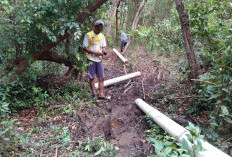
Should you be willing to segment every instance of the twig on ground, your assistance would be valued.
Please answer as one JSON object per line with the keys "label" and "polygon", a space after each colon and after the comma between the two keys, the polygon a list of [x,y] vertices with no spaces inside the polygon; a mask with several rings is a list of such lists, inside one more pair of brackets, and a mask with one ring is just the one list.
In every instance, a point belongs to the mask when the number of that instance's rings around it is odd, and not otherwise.
{"label": "twig on ground", "polygon": [[132,131],[135,131],[136,127],[144,118],[145,117],[139,118],[137,119],[141,119],[136,123],[135,127],[132,128]]}
{"label": "twig on ground", "polygon": [[129,80],[129,82],[123,87],[125,88],[130,84],[131,80]]}
{"label": "twig on ground", "polygon": [[50,106],[48,109],[49,112],[50,110],[55,108],[66,107],[66,105],[53,105],[55,106]]}
{"label": "twig on ground", "polygon": [[56,153],[55,157],[58,157],[58,147],[56,145]]}
{"label": "twig on ground", "polygon": [[43,148],[40,153],[40,157],[44,156],[43,155]]}
{"label": "twig on ground", "polygon": [[155,59],[153,59],[152,62],[156,62],[160,63],[160,61]]}
{"label": "twig on ground", "polygon": [[222,145],[227,142],[231,140],[232,140],[232,137],[231,137],[227,139],[222,142],[221,145]]}
{"label": "twig on ground", "polygon": [[131,88],[133,84],[132,84],[122,93],[124,94]]}
{"label": "twig on ground", "polygon": [[211,85],[215,85],[216,84],[209,81],[205,80],[207,81],[205,81],[198,79],[190,79],[193,81],[199,82],[203,82],[207,83]]}
{"label": "twig on ground", "polygon": [[144,78],[146,77],[143,77],[142,83],[143,95],[144,101],[145,99],[145,93],[144,84],[143,86]]}
{"label": "twig on ground", "polygon": [[127,75],[126,66],[125,64],[123,65],[125,74]]}
{"label": "twig on ground", "polygon": [[190,95],[188,96],[179,97],[167,98],[171,100],[180,99],[193,98],[209,98],[209,96],[193,96]]}

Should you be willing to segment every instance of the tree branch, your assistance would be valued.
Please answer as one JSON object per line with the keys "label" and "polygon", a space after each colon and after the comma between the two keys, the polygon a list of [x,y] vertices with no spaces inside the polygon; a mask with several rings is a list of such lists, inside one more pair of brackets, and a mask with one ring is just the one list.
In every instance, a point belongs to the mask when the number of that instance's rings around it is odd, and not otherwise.
{"label": "tree branch", "polygon": [[[47,52],[64,40],[67,38],[68,38],[69,34],[67,33],[66,33],[62,36],[58,36],[58,42],[50,42],[52,43],[45,44],[40,52],[35,52],[31,53],[32,55],[31,59],[27,58],[23,59],[18,65],[17,63],[17,69],[13,73],[20,74],[32,63],[40,58]],[[83,23],[90,15],[90,13],[94,12],[103,4],[108,0],[95,0],[93,4],[89,5],[87,8],[88,12],[84,12],[79,15],[77,20],[79,23]]]}

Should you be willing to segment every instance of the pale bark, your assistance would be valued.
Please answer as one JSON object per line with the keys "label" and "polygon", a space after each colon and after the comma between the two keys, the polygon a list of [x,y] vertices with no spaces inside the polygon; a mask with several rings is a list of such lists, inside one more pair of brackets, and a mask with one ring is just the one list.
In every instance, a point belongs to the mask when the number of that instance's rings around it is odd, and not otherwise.
{"label": "pale bark", "polygon": [[[148,0],[143,0],[142,3],[141,3],[139,8],[135,16],[134,20],[132,24],[132,31],[133,33],[136,29],[138,23],[139,17],[147,1]],[[123,54],[126,53],[131,43],[133,38],[131,37],[130,37],[125,48],[123,52]]]}
{"label": "pale bark", "polygon": [[189,17],[187,12],[183,3],[183,0],[175,0],[176,6],[176,8],[178,12],[181,25],[182,34],[184,42],[185,49],[187,57],[187,58],[189,65],[191,74],[191,78],[196,79],[197,79],[200,74],[201,74],[201,70],[200,65],[198,61],[198,59],[194,51],[194,45],[193,40],[190,29],[189,22]]}
{"label": "pale bark", "polygon": [[108,27],[107,25],[106,36],[105,34],[106,38],[110,35],[111,27],[111,19],[114,13],[116,7],[118,3],[118,1],[121,1],[119,0],[114,0],[115,4],[114,2],[114,7],[110,9],[109,20]]}

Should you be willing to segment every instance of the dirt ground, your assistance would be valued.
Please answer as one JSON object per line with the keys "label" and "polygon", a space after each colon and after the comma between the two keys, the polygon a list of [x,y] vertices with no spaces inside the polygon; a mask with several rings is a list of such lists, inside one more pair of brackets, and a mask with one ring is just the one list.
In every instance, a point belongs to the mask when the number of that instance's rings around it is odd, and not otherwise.
{"label": "dirt ground", "polygon": [[[151,146],[146,141],[146,134],[144,133],[149,127],[144,118],[145,114],[138,108],[134,101],[138,98],[141,98],[148,103],[152,103],[151,97],[153,93],[159,91],[162,83],[165,83],[165,68],[163,68],[162,64],[157,64],[158,61],[153,58],[145,58],[143,52],[139,53],[137,52],[132,55],[141,61],[139,62],[130,59],[128,64],[123,64],[116,55],[111,50],[108,55],[104,57],[105,76],[105,80],[110,79],[134,72],[139,71],[143,74],[138,77],[118,83],[109,87],[105,87],[104,94],[111,97],[111,101],[95,101],[96,108],[89,109],[76,110],[78,116],[70,118],[62,115],[58,115],[53,120],[52,124],[64,126],[68,126],[69,130],[71,133],[72,148],[74,151],[78,141],[86,139],[88,137],[92,138],[100,136],[115,146],[119,147],[117,154],[118,157],[145,157],[149,154]],[[35,110],[27,109],[19,113],[16,118],[24,117],[25,125],[30,125],[30,121],[34,121],[30,118],[37,115]],[[44,123],[43,126],[49,128],[49,124]],[[62,151],[57,154],[61,155]]]}
{"label": "dirt ground", "polygon": [[[82,127],[80,127],[74,132],[79,133],[74,135],[74,141],[84,137],[90,137],[101,136],[111,143],[120,148],[117,152],[118,157],[143,157],[148,156],[150,151],[150,147],[146,141],[146,134],[143,132],[150,127],[146,122],[144,118],[145,114],[139,109],[135,103],[136,98],[143,98],[147,103],[151,101],[149,97],[152,92],[160,89],[160,86],[163,80],[158,80],[154,78],[146,78],[146,74],[142,73],[146,70],[141,71],[142,75],[139,77],[128,80],[121,82],[109,87],[105,88],[105,95],[112,97],[109,102],[105,101],[101,101],[97,102],[97,107],[92,110],[83,110],[77,113],[82,123]],[[129,64],[123,65],[119,60],[115,54],[111,53],[111,56],[107,57],[104,61],[105,69],[105,80],[106,80],[125,75],[125,73],[129,73],[136,72],[138,69],[132,69]]]}

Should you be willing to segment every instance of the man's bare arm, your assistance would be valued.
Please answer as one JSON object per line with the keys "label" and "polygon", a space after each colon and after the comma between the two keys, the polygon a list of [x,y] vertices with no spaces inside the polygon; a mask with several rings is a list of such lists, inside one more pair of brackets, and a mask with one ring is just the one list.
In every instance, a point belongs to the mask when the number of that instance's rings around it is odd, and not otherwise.
{"label": "man's bare arm", "polygon": [[107,55],[107,53],[104,46],[103,48],[102,46],[102,51],[104,55]]}
{"label": "man's bare arm", "polygon": [[92,51],[92,50],[86,47],[86,48],[83,49],[88,53],[95,54],[97,56],[102,56],[102,53],[96,51]]}

